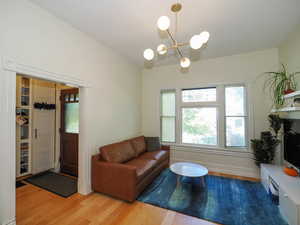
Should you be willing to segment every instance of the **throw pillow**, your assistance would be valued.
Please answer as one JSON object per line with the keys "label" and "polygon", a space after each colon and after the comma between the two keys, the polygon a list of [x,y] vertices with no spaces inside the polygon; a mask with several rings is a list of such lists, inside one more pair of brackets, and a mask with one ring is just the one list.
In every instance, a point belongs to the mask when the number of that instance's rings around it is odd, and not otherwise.
{"label": "throw pillow", "polygon": [[145,137],[146,147],[146,149],[148,152],[160,150],[161,149],[160,138],[158,137]]}

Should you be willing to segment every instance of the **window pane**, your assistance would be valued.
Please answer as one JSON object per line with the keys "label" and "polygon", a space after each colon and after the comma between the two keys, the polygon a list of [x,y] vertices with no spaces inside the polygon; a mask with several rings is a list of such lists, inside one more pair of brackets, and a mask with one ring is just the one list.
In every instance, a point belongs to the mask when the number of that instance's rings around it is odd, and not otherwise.
{"label": "window pane", "polygon": [[226,120],[226,146],[233,147],[242,147],[246,146],[245,135],[245,118],[243,117],[227,117]]}
{"label": "window pane", "polygon": [[162,116],[175,116],[175,92],[163,92],[162,95]]}
{"label": "window pane", "polygon": [[69,94],[65,94],[65,101],[68,102],[69,100],[69,96],[70,98]]}
{"label": "window pane", "polygon": [[217,145],[217,109],[212,107],[208,108],[182,108],[182,142],[185,143],[194,144],[213,145]]}
{"label": "window pane", "polygon": [[70,94],[70,101],[75,101],[75,94]]}
{"label": "window pane", "polygon": [[226,116],[243,116],[245,115],[244,100],[245,88],[243,87],[226,87],[225,90],[225,98],[226,112]]}
{"label": "window pane", "polygon": [[190,89],[182,90],[182,101],[185,102],[215,102],[216,100],[216,88],[203,88],[199,89]]}
{"label": "window pane", "polygon": [[175,117],[162,117],[162,141],[165,142],[175,142]]}
{"label": "window pane", "polygon": [[65,106],[65,132],[68,133],[79,133],[79,103],[66,103]]}

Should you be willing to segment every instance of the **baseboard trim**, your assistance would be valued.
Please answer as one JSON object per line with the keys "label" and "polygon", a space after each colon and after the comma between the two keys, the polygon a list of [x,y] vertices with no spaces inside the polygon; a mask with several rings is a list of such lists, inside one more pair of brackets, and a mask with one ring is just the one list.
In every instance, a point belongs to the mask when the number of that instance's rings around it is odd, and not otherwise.
{"label": "baseboard trim", "polygon": [[16,225],[16,220],[14,218],[12,221],[1,224],[3,225]]}
{"label": "baseboard trim", "polygon": [[210,171],[224,173],[224,174],[240,176],[252,178],[260,178],[260,174],[259,169],[242,167],[238,167],[229,165],[222,164],[210,163],[204,161],[194,160],[188,160],[176,158],[172,158],[171,161],[172,162],[178,162],[182,161],[185,162],[192,162],[201,164],[207,167]]}

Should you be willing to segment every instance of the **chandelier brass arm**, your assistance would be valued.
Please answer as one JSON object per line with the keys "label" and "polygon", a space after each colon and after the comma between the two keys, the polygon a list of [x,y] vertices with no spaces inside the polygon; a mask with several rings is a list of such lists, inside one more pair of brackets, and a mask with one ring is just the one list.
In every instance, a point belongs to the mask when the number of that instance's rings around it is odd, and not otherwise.
{"label": "chandelier brass arm", "polygon": [[177,52],[181,59],[182,57],[183,59],[183,55],[180,49],[179,48],[177,41],[174,39],[169,29],[167,29],[167,33],[171,40],[172,40],[173,44],[173,48],[175,48]]}
{"label": "chandelier brass arm", "polygon": [[169,50],[169,49],[173,49],[185,46],[189,45],[189,43],[177,43],[177,45],[172,45],[166,48]]}

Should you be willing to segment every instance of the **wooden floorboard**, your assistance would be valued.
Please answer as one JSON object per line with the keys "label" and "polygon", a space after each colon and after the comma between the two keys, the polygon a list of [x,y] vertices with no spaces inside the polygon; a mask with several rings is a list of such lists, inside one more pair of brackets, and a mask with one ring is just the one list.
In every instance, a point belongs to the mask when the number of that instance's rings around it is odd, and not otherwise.
{"label": "wooden floorboard", "polygon": [[93,193],[86,196],[81,195],[77,193],[68,198],[64,198],[30,184],[21,187],[16,189],[16,219],[18,225],[211,225],[216,224],[207,221],[177,213],[173,211],[157,207],[137,201],[131,204],[97,193]]}
{"label": "wooden floorboard", "polygon": [[[86,196],[81,195],[77,193],[68,198],[64,198],[52,193],[27,183],[27,185],[20,187],[16,189],[16,219],[18,225],[214,225],[216,224],[169,210],[136,201],[131,204],[97,193],[93,193]],[[259,179],[224,174],[222,173],[210,172],[211,175],[222,176],[237,179],[259,181]]]}

